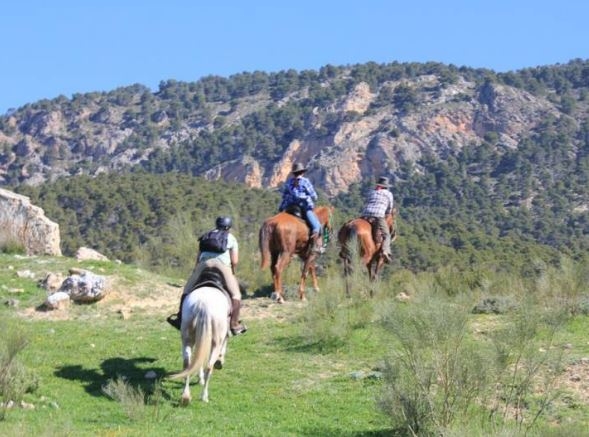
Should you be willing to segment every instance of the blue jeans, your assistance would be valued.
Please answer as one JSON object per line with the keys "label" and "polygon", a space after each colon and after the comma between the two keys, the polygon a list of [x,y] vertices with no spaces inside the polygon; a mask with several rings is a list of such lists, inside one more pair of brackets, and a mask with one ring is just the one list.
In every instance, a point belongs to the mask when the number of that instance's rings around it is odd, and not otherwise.
{"label": "blue jeans", "polygon": [[320,234],[321,229],[321,225],[316,215],[312,209],[308,209],[306,212],[306,217],[311,226],[312,230],[312,233],[316,233]]}

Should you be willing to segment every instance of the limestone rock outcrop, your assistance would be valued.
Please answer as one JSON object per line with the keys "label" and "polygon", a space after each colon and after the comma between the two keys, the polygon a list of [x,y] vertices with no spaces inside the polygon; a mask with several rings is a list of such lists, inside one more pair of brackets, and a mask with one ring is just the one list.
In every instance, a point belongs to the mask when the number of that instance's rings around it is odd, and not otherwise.
{"label": "limestone rock outcrop", "polygon": [[43,209],[37,206],[32,205],[29,198],[4,189],[0,189],[0,245],[15,245],[22,246],[25,250],[27,255],[42,255],[61,256],[59,225],[46,217]]}
{"label": "limestone rock outcrop", "polygon": [[[124,101],[115,103],[96,94],[88,94],[71,105],[66,99],[17,111],[3,119],[0,125],[0,144],[6,145],[0,152],[0,183],[36,185],[74,174],[97,174],[133,167],[160,154],[172,162],[190,150],[186,145],[197,144],[201,135],[212,135],[226,144],[198,152],[216,154],[223,148],[223,153],[199,164],[192,170],[210,180],[243,183],[251,187],[277,189],[285,182],[295,161],[309,166],[308,177],[330,198],[348,190],[350,186],[382,174],[395,175],[403,168],[412,168],[419,173],[423,156],[439,156],[442,160],[468,146],[488,142],[492,148],[513,149],[541,128],[546,120],[557,120],[564,116],[571,125],[585,123],[586,108],[570,114],[562,112],[555,95],[550,97],[493,81],[482,84],[473,75],[454,71],[451,75],[436,73],[383,75],[380,81],[357,81],[350,76],[356,69],[341,70],[338,77],[292,91],[281,97],[272,97],[265,88],[239,97],[214,97],[184,110],[180,118],[169,113],[170,98],[165,91],[152,94],[146,87],[138,86],[128,87]],[[255,114],[260,114],[260,138],[254,138],[250,133]],[[200,102],[199,86],[181,98]],[[268,156],[261,152],[266,146],[256,144],[259,139],[276,149]],[[341,80],[355,82],[345,93],[336,85]],[[317,91],[309,91],[315,86],[326,90],[327,97],[317,98]],[[315,94],[313,107],[307,109],[310,94]],[[273,140],[286,142],[274,147]],[[578,98],[578,106],[589,107]],[[226,132],[217,138],[215,132]],[[277,110],[285,110],[279,117]]]}

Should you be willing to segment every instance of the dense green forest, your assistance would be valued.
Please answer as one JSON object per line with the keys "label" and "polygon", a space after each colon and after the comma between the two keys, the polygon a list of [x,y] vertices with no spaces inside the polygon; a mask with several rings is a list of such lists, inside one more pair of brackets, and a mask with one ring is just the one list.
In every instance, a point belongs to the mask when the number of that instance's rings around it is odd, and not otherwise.
{"label": "dense green forest", "polygon": [[[257,233],[263,219],[275,213],[279,202],[279,193],[220,182],[215,183],[177,173],[157,175],[144,172],[104,175],[93,178],[85,176],[59,180],[39,187],[19,187],[18,191],[31,197],[32,201],[45,209],[47,216],[60,224],[63,254],[73,255],[79,246],[91,246],[110,257],[129,262],[146,262],[156,268],[179,267],[191,262],[196,247],[181,247],[186,232],[196,235],[211,227],[217,214],[228,214],[235,218],[234,229],[247,250],[257,252]],[[544,264],[557,262],[562,251],[540,242],[525,230],[535,225],[532,218],[500,211],[498,203],[484,196],[464,202],[457,201],[455,184],[467,194],[481,189],[475,184],[462,186],[447,169],[445,175],[439,174],[438,190],[431,190],[430,180],[415,178],[394,186],[400,212],[398,227],[399,237],[394,244],[395,262],[389,272],[403,268],[415,271],[434,270],[448,266],[463,269],[484,267],[496,271],[530,272]],[[357,215],[361,206],[363,192],[372,186],[368,183],[352,187],[350,195],[342,195],[330,201],[321,193],[319,204],[333,204],[336,208],[335,232],[344,221]],[[563,225],[563,232],[556,234],[565,247],[572,231]],[[328,255],[331,260],[338,258],[334,234]],[[572,247],[566,251],[582,257],[582,252],[574,252]],[[415,199],[424,200],[420,205]]]}

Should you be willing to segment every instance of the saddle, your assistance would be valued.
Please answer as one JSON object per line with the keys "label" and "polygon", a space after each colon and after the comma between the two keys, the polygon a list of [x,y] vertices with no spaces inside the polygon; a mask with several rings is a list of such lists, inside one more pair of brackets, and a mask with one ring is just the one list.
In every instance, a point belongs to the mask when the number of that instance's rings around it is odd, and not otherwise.
{"label": "saddle", "polygon": [[207,286],[211,287],[216,288],[224,293],[231,302],[231,295],[228,290],[224,277],[220,270],[215,267],[206,267],[200,275],[197,282],[193,288],[195,289],[201,287]]}
{"label": "saddle", "polygon": [[291,205],[285,208],[284,212],[295,216],[306,221],[305,216],[304,218],[303,212],[301,207],[295,204],[296,205]]}
{"label": "saddle", "polygon": [[303,211],[301,207],[295,204],[296,205],[291,205],[285,208],[284,212],[285,212],[298,218],[304,221],[306,225],[309,230],[309,234],[311,231],[311,226],[305,215],[304,216]]}

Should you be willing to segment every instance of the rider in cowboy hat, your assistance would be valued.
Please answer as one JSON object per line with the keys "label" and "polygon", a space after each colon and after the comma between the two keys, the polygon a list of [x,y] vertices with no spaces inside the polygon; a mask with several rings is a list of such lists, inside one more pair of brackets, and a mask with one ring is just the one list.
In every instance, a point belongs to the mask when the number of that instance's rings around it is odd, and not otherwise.
{"label": "rider in cowboy hat", "polygon": [[323,251],[321,239],[321,225],[314,211],[314,202],[318,197],[316,192],[310,180],[303,176],[308,169],[301,163],[295,163],[292,168],[292,175],[286,182],[282,191],[282,201],[279,207],[279,211],[285,211],[289,206],[298,205],[304,213],[308,222],[311,227],[311,234],[310,239],[314,244],[314,249],[317,253]]}
{"label": "rider in cowboy hat", "polygon": [[379,178],[374,189],[369,194],[363,208],[361,216],[376,219],[377,228],[382,232],[384,239],[382,246],[382,251],[386,262],[390,264],[391,258],[391,251],[390,247],[391,241],[391,235],[385,217],[392,212],[393,206],[393,195],[389,190],[390,186],[388,178],[383,176]]}

